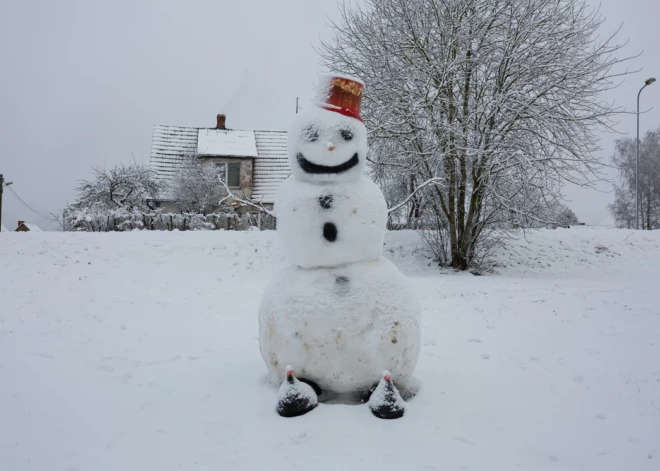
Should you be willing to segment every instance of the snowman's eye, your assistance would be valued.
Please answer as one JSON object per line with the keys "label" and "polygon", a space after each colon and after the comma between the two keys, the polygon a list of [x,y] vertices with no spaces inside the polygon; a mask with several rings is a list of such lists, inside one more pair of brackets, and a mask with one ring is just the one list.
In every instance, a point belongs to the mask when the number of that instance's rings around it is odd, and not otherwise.
{"label": "snowman's eye", "polygon": [[317,129],[311,126],[309,126],[303,130],[302,135],[303,139],[308,141],[311,142],[315,142],[317,141],[319,137],[319,133]]}
{"label": "snowman's eye", "polygon": [[353,134],[351,131],[345,130],[341,130],[340,133],[344,140],[349,141],[353,138]]}

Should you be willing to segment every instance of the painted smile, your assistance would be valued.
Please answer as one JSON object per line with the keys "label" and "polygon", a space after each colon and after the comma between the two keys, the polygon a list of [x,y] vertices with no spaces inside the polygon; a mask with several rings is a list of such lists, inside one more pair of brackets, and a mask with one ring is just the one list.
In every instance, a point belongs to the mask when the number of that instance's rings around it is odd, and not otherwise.
{"label": "painted smile", "polygon": [[302,153],[297,153],[297,161],[302,170],[307,173],[314,174],[336,174],[344,172],[354,167],[359,163],[358,154],[356,153],[348,160],[341,164],[334,166],[319,165],[311,162],[304,157]]}

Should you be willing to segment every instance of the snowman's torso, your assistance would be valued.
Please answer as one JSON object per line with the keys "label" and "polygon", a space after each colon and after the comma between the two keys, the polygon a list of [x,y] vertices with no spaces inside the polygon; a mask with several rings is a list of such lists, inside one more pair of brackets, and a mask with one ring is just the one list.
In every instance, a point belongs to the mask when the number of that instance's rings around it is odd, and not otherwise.
{"label": "snowman's torso", "polygon": [[390,370],[401,387],[406,387],[412,375],[419,353],[419,305],[408,281],[391,262],[381,257],[375,261],[354,263],[339,267],[323,269],[307,269],[292,267],[281,272],[268,287],[263,299],[259,315],[261,353],[268,367],[272,384],[282,382],[282,374],[287,364],[295,365],[299,377],[314,381],[324,390],[340,393],[361,391],[370,388],[385,369]]}
{"label": "snowman's torso", "polygon": [[376,260],[381,254],[387,218],[387,209],[381,190],[370,180],[362,176],[354,181],[322,185],[299,181],[291,177],[284,181],[279,190],[275,206],[280,244],[287,259],[299,267],[328,267],[361,261]]}

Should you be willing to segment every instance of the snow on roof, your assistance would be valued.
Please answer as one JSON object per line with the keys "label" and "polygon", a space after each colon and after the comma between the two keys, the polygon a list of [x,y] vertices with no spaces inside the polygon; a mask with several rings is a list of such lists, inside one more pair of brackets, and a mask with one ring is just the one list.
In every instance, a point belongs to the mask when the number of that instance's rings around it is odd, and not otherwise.
{"label": "snow on roof", "polygon": [[287,156],[287,131],[254,131],[209,129],[205,128],[156,125],[153,132],[150,164],[164,188],[158,196],[162,200],[172,199],[171,182],[183,160],[187,157],[195,155],[212,156],[235,156],[254,157],[252,198],[263,203],[273,203],[276,191],[280,184],[290,173]]}
{"label": "snow on roof", "polygon": [[165,200],[171,199],[171,180],[175,175],[183,159],[196,153],[198,134],[198,128],[174,126],[155,125],[153,131],[150,161],[151,167],[156,173],[157,177],[163,188],[158,197]]}
{"label": "snow on roof", "polygon": [[26,227],[30,232],[42,232],[42,230],[39,226],[34,223],[28,222],[24,222],[22,225]]}
{"label": "snow on roof", "polygon": [[198,129],[197,154],[205,156],[223,156],[246,157],[257,157],[257,150],[255,144],[255,138],[254,131],[219,129],[203,129]]}

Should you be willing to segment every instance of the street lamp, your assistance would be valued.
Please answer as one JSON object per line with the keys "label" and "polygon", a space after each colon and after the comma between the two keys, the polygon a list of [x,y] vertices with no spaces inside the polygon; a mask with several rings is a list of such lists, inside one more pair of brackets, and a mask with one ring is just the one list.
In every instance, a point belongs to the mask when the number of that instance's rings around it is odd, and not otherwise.
{"label": "street lamp", "polygon": [[644,86],[639,90],[637,97],[637,142],[636,165],[636,178],[635,182],[636,186],[636,229],[639,230],[639,215],[640,211],[639,202],[639,149],[640,145],[639,136],[639,101],[642,90],[656,81],[657,80],[653,77],[646,79]]}

